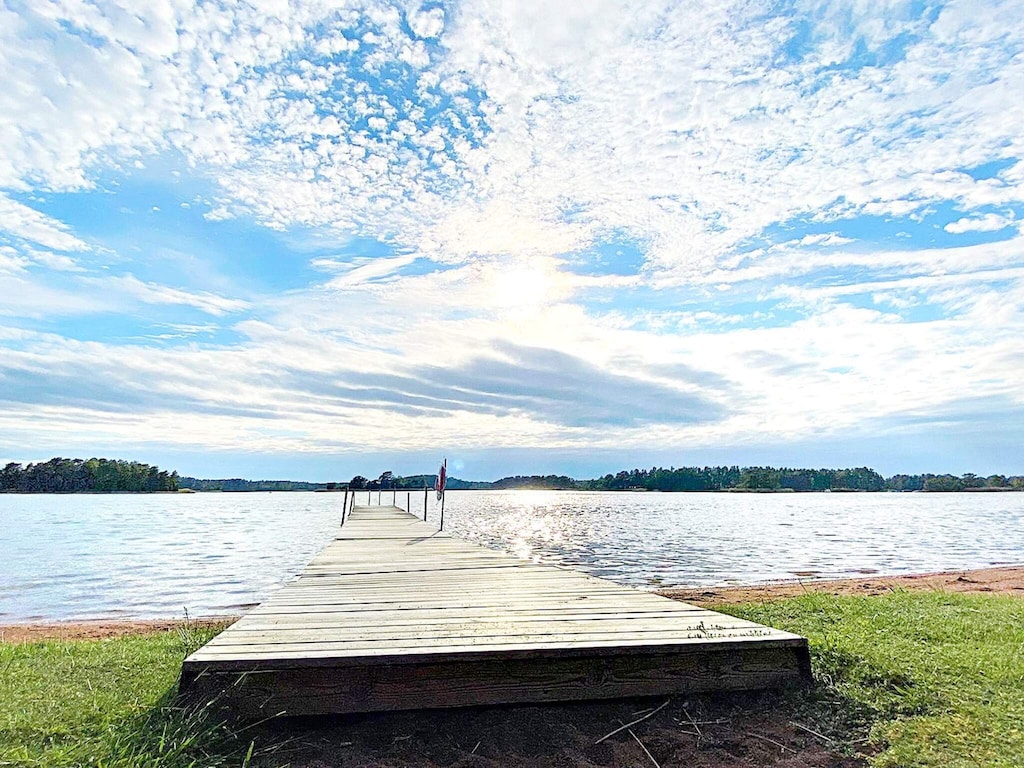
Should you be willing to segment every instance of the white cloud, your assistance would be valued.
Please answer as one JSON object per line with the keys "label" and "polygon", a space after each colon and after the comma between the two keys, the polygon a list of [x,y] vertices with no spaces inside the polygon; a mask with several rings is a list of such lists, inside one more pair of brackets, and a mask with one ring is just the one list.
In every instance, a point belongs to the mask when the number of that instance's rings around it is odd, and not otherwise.
{"label": "white cloud", "polygon": [[75,259],[66,255],[32,249],[26,249],[24,252],[29,255],[34,263],[58,272],[84,272],[85,268]]}
{"label": "white cloud", "polygon": [[[425,252],[440,242],[463,254],[509,247],[474,230],[502,231],[512,209],[524,227],[547,231],[547,254],[586,243],[597,233],[625,231],[644,243],[652,267],[688,279],[767,226],[805,215],[906,214],[937,200],[971,206],[1021,203],[1023,185],[1011,174],[978,181],[956,170],[1020,151],[1015,95],[1024,81],[1014,3],[993,3],[977,14],[946,7],[932,26],[906,3],[799,9],[792,18],[765,18],[740,2],[698,7],[675,3],[603,2],[583,6],[469,0],[447,18],[441,9],[411,10],[405,15],[384,2],[357,3],[337,14],[331,5],[185,9],[159,1],[125,14],[106,6],[51,3],[6,25],[6,50],[28,52],[0,60],[5,79],[31,85],[7,94],[0,186],[23,186],[38,177],[56,189],[89,186],[91,167],[170,148],[213,170],[224,191],[211,220],[251,211],[271,227],[325,225],[382,237]],[[362,78],[388,61],[406,61],[421,89],[414,104]],[[856,40],[880,55],[899,38],[906,50],[888,66],[833,68],[857,55]],[[802,21],[812,25],[803,58],[789,58],[785,47]],[[79,29],[103,42],[104,67],[95,62],[98,48],[66,30]],[[479,227],[452,225],[467,210],[478,211]],[[484,99],[445,98],[477,87]],[[62,119],[38,107],[52,103]],[[357,48],[353,36],[369,24]]]}
{"label": "white cloud", "polygon": [[797,282],[800,277],[822,270],[865,269],[880,272],[906,274],[950,271],[959,272],[1006,266],[1024,261],[1024,238],[1016,237],[1011,239],[968,246],[890,250],[853,250],[805,251],[781,248],[767,256],[757,255],[749,260],[739,259],[702,277],[700,281],[706,284],[722,283],[728,285],[740,283],[783,279]]}
{"label": "white cloud", "polygon": [[47,248],[66,251],[79,251],[88,250],[88,245],[70,232],[70,227],[30,207],[11,199],[0,192],[0,233],[6,233],[26,242]]}
{"label": "white cloud", "polygon": [[36,278],[18,273],[6,275],[0,270],[0,317],[51,319],[69,316],[84,315],[104,311],[108,307],[100,297],[73,290],[48,285]]}
{"label": "white cloud", "polygon": [[140,280],[132,275],[98,278],[88,277],[79,278],[80,283],[97,291],[140,301],[147,304],[161,304],[191,306],[213,316],[222,316],[247,309],[250,305],[244,300],[225,297],[206,291],[194,291],[179,289]]}
{"label": "white cloud", "polygon": [[407,20],[414,34],[421,38],[436,38],[440,36],[444,28],[444,11],[440,7],[428,10],[414,11],[408,15]]}
{"label": "white cloud", "polygon": [[982,216],[970,218],[965,217],[945,225],[944,229],[953,234],[960,234],[973,231],[982,232],[996,231],[1015,225],[1012,217],[1008,218],[994,213],[989,213]]}
{"label": "white cloud", "polygon": [[541,211],[528,205],[494,201],[483,207],[476,207],[467,204],[437,223],[420,243],[424,253],[441,262],[461,262],[476,256],[499,256],[520,255],[527,258],[540,254],[559,254],[574,251],[589,244],[593,236],[585,225],[574,225],[555,220],[545,220]]}
{"label": "white cloud", "polygon": [[816,305],[824,299],[896,290],[927,290],[933,292],[938,288],[953,286],[961,287],[977,283],[991,283],[1024,279],[1024,266],[1005,269],[997,269],[974,272],[918,276],[889,280],[885,280],[818,287],[786,286],[777,289],[777,295],[795,298],[807,304]]}
{"label": "white cloud", "polygon": [[337,274],[324,287],[333,289],[350,288],[395,277],[399,270],[413,263],[418,258],[415,254],[386,258],[374,258],[360,257],[344,261],[333,259],[315,259],[310,264],[316,269]]}
{"label": "white cloud", "polygon": [[854,242],[852,238],[843,237],[835,232],[829,233],[807,235],[800,239],[797,244],[801,246],[833,246],[842,245]]}
{"label": "white cloud", "polygon": [[29,259],[19,253],[13,248],[5,246],[0,246],[0,273],[6,272],[9,273],[23,272],[31,263]]}

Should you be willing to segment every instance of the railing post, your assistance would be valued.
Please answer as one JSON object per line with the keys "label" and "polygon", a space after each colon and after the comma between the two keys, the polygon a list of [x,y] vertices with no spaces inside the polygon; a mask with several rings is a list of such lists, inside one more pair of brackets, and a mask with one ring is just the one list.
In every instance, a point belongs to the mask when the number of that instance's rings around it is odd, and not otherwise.
{"label": "railing post", "polygon": [[411,513],[411,492],[407,490],[407,507],[406,511],[410,513]]}
{"label": "railing post", "polygon": [[425,523],[427,519],[428,497],[428,487],[424,486],[424,504],[423,519]]}
{"label": "railing post", "polygon": [[342,511],[341,526],[345,525],[344,524],[346,515],[348,507],[348,488],[346,488],[344,492],[344,497]]}

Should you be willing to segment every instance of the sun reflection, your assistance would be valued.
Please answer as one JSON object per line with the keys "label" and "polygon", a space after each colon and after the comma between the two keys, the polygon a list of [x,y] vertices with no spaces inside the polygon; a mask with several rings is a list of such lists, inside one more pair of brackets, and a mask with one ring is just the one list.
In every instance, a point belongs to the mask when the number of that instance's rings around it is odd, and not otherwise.
{"label": "sun reflection", "polygon": [[507,542],[507,549],[519,558],[539,562],[545,559],[543,553],[561,549],[565,546],[570,527],[566,518],[566,511],[560,505],[561,500],[554,491],[510,491],[510,501],[514,501],[495,523],[492,533]]}

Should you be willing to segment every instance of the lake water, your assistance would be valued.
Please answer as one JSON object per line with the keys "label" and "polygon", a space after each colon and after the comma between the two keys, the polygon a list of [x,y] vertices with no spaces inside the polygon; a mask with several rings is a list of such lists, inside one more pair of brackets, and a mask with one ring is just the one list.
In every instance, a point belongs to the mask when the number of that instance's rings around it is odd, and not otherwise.
{"label": "lake water", "polygon": [[[802,577],[832,577],[874,573],[894,574],[1024,563],[1024,493],[984,494],[698,494],[450,491],[446,501],[446,530],[470,540],[526,558],[571,566],[621,583],[649,589],[671,586],[710,586]],[[0,622],[93,618],[155,618],[231,614],[261,600],[300,571],[337,531],[343,495],[330,493],[156,494],[150,495],[0,495]],[[411,494],[413,511],[423,513],[423,492]],[[428,520],[437,521],[437,508],[431,494]]]}

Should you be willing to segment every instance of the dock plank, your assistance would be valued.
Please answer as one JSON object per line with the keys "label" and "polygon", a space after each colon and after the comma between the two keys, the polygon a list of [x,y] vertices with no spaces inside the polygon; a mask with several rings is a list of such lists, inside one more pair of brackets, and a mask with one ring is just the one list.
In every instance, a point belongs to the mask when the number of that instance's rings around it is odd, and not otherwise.
{"label": "dock plank", "polygon": [[215,696],[241,715],[308,714],[643,695],[702,690],[766,687],[808,675],[807,641],[801,637],[551,565],[529,562],[454,538],[396,507],[356,507],[338,534],[309,564],[303,573],[189,657],[182,666],[181,690],[188,696]]}

